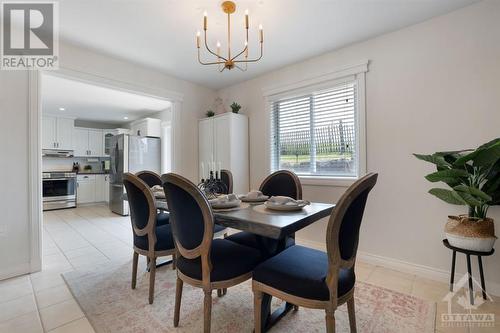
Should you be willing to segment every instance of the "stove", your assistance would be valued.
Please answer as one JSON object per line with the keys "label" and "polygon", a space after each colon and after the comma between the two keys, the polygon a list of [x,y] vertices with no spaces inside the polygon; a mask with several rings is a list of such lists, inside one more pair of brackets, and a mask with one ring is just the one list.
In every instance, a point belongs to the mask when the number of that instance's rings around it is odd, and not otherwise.
{"label": "stove", "polygon": [[77,175],[75,172],[59,171],[51,171],[49,172],[43,172],[42,175],[43,201],[43,211],[77,207],[76,206],[76,201]]}

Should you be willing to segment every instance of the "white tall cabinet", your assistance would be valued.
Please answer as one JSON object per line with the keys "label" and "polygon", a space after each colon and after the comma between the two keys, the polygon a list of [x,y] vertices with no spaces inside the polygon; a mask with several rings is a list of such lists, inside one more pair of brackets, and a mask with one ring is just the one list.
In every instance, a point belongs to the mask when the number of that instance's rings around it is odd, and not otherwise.
{"label": "white tall cabinet", "polygon": [[205,173],[208,173],[208,162],[215,161],[217,169],[220,164],[222,169],[226,169],[231,171],[233,175],[233,192],[239,194],[247,193],[249,190],[249,153],[248,130],[248,119],[245,115],[230,112],[212,117],[199,120],[199,179],[207,177],[202,174],[201,165],[202,161],[205,166]]}

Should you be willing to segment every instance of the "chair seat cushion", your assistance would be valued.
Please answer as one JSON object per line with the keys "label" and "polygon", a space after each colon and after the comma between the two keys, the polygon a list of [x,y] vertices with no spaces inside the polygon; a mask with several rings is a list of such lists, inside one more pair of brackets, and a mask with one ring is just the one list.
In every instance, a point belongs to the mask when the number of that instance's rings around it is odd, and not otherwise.
{"label": "chair seat cushion", "polygon": [[[222,281],[234,278],[249,272],[252,272],[254,268],[260,261],[261,256],[257,250],[222,239],[214,239],[212,243],[210,254],[212,269],[210,277],[211,281]],[[178,270],[185,275],[194,279],[201,280],[202,276],[201,258],[189,259],[180,256],[176,262]]]}
{"label": "chair seat cushion", "polygon": [[[156,227],[156,233],[157,241],[155,245],[155,251],[161,251],[170,250],[175,248],[170,223],[165,225],[159,226]],[[134,245],[139,248],[143,250],[149,250],[148,240],[147,236],[134,236]]]}
{"label": "chair seat cushion", "polygon": [[164,225],[169,224],[169,214],[167,213],[162,212],[162,213],[157,214],[157,221],[156,225],[159,226],[160,226]]}
{"label": "chair seat cushion", "polygon": [[[329,291],[325,281],[327,276],[328,262],[327,254],[324,252],[296,245],[287,249],[275,256],[267,260],[256,267],[253,274],[253,279],[266,285],[290,294],[304,298],[318,300],[329,300]],[[340,269],[338,280],[338,298],[349,292],[354,287],[355,281],[354,268],[350,269]]]}
{"label": "chair seat cushion", "polygon": [[214,224],[214,233],[218,233],[226,229],[226,227],[218,224]]}
{"label": "chair seat cushion", "polygon": [[[268,258],[273,255],[278,244],[278,240],[273,239],[260,236],[254,234],[249,232],[239,232],[229,236],[225,238],[228,240],[233,241],[233,242],[260,250],[264,258]],[[285,248],[289,248],[291,246],[295,244],[295,240],[291,237],[287,237],[286,242]]]}

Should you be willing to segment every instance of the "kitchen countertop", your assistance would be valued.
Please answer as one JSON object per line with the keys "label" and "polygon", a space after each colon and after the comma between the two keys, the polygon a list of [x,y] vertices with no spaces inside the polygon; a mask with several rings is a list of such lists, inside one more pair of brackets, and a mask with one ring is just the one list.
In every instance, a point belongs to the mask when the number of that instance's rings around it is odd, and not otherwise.
{"label": "kitchen countertop", "polygon": [[107,171],[80,171],[76,173],[78,174],[76,175],[88,175],[105,174],[109,174],[109,172]]}

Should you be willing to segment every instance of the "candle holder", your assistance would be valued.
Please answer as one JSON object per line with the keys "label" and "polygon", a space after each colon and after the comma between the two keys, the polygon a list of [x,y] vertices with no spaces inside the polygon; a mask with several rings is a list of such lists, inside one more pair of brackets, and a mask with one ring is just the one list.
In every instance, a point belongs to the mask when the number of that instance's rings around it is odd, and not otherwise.
{"label": "candle holder", "polygon": [[210,170],[210,177],[207,179],[202,179],[198,185],[199,189],[203,192],[208,199],[213,199],[217,197],[217,195],[227,193],[228,191],[227,185],[219,178],[219,174],[216,170],[214,178],[214,172]]}

